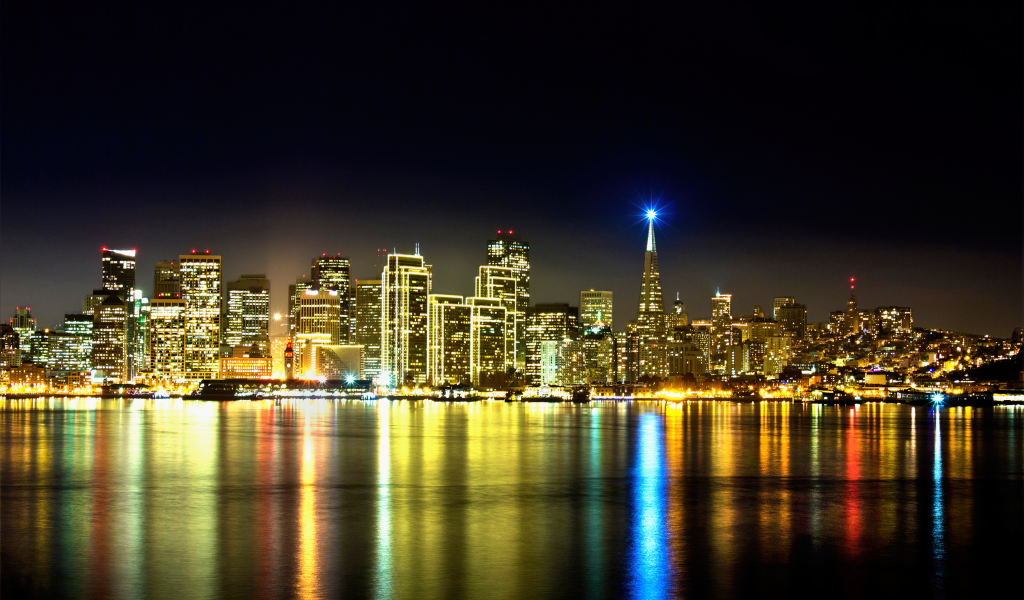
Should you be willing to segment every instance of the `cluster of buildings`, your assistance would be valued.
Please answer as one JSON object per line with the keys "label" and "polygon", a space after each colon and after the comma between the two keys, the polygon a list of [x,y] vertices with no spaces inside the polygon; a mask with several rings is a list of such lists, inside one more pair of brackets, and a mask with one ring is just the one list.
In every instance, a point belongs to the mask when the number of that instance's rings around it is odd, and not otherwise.
{"label": "cluster of buildings", "polygon": [[846,309],[831,313],[828,323],[807,323],[807,308],[794,297],[777,297],[768,313],[756,305],[749,314],[735,314],[730,294],[717,293],[710,299],[711,319],[690,319],[678,296],[667,311],[663,297],[652,213],[649,222],[637,318],[615,329],[612,291],[581,290],[578,303],[530,303],[530,245],[511,231],[501,231],[487,243],[485,260],[474,275],[472,296],[434,293],[431,268],[417,248],[413,254],[387,253],[375,279],[354,279],[349,258],[324,254],[312,260],[310,271],[288,286],[288,315],[270,314],[270,282],[264,274],[244,274],[235,281],[223,282],[221,256],[195,251],[155,264],[152,298],[144,297],[136,282],[136,251],[103,248],[101,285],[83,298],[81,313],[67,314],[55,329],[39,329],[29,307],[18,307],[8,323],[0,325],[0,386],[10,391],[80,391],[102,384],[154,386],[184,392],[210,379],[313,379],[369,382],[384,389],[465,387],[497,389],[556,386],[632,384],[658,390],[702,389],[734,381],[833,385],[883,377],[886,385],[907,384],[924,377],[932,380],[1016,354],[1019,342],[914,328],[911,309],[893,305],[862,311],[852,291]]}

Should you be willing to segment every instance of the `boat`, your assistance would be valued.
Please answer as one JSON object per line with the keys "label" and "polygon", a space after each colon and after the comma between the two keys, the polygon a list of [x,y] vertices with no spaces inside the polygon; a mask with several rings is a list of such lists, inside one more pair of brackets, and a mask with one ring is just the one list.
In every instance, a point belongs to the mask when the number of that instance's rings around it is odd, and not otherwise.
{"label": "boat", "polygon": [[571,397],[571,401],[575,403],[588,403],[590,400],[590,388],[587,386],[578,386],[573,388]]}

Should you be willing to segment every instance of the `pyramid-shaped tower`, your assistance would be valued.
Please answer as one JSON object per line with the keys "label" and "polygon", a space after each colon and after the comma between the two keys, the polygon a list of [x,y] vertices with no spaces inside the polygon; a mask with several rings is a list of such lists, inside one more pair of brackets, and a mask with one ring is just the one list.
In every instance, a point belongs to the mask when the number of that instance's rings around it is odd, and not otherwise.
{"label": "pyramid-shaped tower", "polygon": [[636,342],[638,346],[636,372],[638,377],[649,375],[663,377],[667,375],[667,345],[664,308],[652,218],[649,222],[649,229],[644,264],[644,271],[640,299],[636,331]]}

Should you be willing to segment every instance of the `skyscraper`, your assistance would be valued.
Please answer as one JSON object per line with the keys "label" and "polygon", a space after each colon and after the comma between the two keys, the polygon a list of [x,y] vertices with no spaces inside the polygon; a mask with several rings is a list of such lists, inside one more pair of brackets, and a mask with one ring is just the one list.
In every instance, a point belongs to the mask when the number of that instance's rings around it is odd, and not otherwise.
{"label": "skyscraper", "polygon": [[798,304],[794,301],[775,308],[776,320],[784,331],[791,333],[795,339],[802,340],[806,338],[807,315],[807,310],[806,306],[802,304]]}
{"label": "skyscraper", "polygon": [[357,280],[355,286],[356,306],[355,304],[356,322],[355,343],[364,347],[364,373],[366,378],[371,379],[380,375],[381,365],[381,355],[382,291],[381,280]]}
{"label": "skyscraper", "polygon": [[423,384],[426,380],[427,356],[427,303],[429,275],[421,256],[411,255],[391,254],[382,273],[383,290],[381,328],[382,377],[390,384],[395,386]]}
{"label": "skyscraper", "polygon": [[171,381],[180,380],[184,375],[185,316],[186,300],[178,298],[153,298],[150,303],[150,367],[154,372]]}
{"label": "skyscraper", "polygon": [[244,274],[236,281],[227,283],[227,306],[224,340],[228,346],[250,348],[254,343],[263,356],[270,356],[269,337],[270,305],[270,283],[265,274]]}
{"label": "skyscraper", "polygon": [[297,332],[299,316],[298,315],[300,300],[305,290],[312,288],[312,280],[304,276],[297,276],[295,284],[289,285],[288,308],[288,314],[289,324],[288,322],[289,335],[294,336]]}
{"label": "skyscraper", "polygon": [[95,309],[93,330],[92,361],[94,376],[108,382],[123,383],[128,381],[127,328],[129,313],[126,303],[118,294],[113,292]]}
{"label": "skyscraper", "polygon": [[611,330],[613,327],[613,292],[609,291],[597,291],[592,289],[580,292],[580,323],[581,327],[589,327],[600,321]]}
{"label": "skyscraper", "polygon": [[92,367],[92,353],[93,337],[94,315],[90,314],[66,314],[64,321],[64,333],[73,337],[74,370],[81,371],[90,371]]}
{"label": "skyscraper", "polygon": [[219,353],[221,338],[221,300],[222,296],[221,259],[220,255],[201,254],[179,255],[180,281],[180,293],[185,302],[184,323],[185,332],[184,355],[184,378],[190,381],[216,378],[219,374]]}
{"label": "skyscraper", "polygon": [[663,300],[653,227],[654,214],[649,217],[648,237],[644,263],[644,269],[637,322],[638,359],[637,368],[638,376],[648,375],[662,377],[667,375],[667,346]]}
{"label": "skyscraper", "polygon": [[36,330],[36,323],[34,317],[32,316],[30,307],[16,307],[14,316],[10,318],[9,323],[13,330],[18,333],[22,356],[26,356],[30,353],[31,341],[31,337]]}
{"label": "skyscraper", "polygon": [[[502,328],[506,340],[503,356],[509,360],[508,366],[515,366],[515,355],[517,346],[516,339],[517,293],[517,280],[512,269],[508,267],[488,266],[480,266],[478,275],[475,279],[476,298],[483,298],[498,299],[505,312],[506,323]],[[477,303],[478,306],[489,306],[489,303]],[[472,304],[467,300],[466,304]]]}
{"label": "skyscraper", "polygon": [[341,255],[331,256],[325,254],[312,260],[311,271],[312,286],[316,289],[329,289],[338,291],[341,301],[340,305],[341,335],[342,343],[347,343],[350,333],[350,309],[349,305],[351,282],[351,266],[349,258],[339,256]]}
{"label": "skyscraper", "polygon": [[530,385],[540,385],[542,377],[542,342],[553,341],[577,340],[579,336],[578,309],[567,304],[551,303],[553,304],[538,304],[526,310],[526,322],[524,330],[526,354],[525,373],[527,381]]}
{"label": "skyscraper", "polygon": [[125,378],[121,381],[132,381],[136,370],[136,351],[137,323],[138,315],[135,310],[136,268],[136,250],[117,250],[104,247],[102,251],[102,288],[105,292],[118,294],[125,303],[127,313],[126,324],[126,371]]}
{"label": "skyscraper", "polygon": [[517,342],[516,361],[517,367],[524,364],[526,351],[524,338],[525,318],[526,309],[530,306],[530,247],[528,242],[522,241],[518,234],[514,234],[512,230],[503,231],[499,230],[496,239],[488,240],[487,265],[506,267],[510,268],[516,281],[516,338]]}
{"label": "skyscraper", "polygon": [[340,317],[341,293],[333,289],[306,289],[299,300],[298,324],[296,333],[293,339],[293,349],[295,353],[295,365],[297,373],[301,376],[315,376],[317,372],[316,359],[317,346],[337,346],[341,344],[341,321]]}
{"label": "skyscraper", "polygon": [[678,291],[674,302],[669,320],[669,326],[672,328],[683,327],[687,326],[689,322],[684,303],[680,299]]}
{"label": "skyscraper", "polygon": [[[732,320],[731,307],[731,294],[722,294],[716,291],[716,296],[712,298],[711,342],[711,355],[723,355],[731,339]],[[717,362],[724,362],[724,356]],[[711,361],[715,362],[714,356]]]}
{"label": "skyscraper", "polygon": [[504,374],[508,366],[506,352],[515,346],[507,343],[506,329],[509,325],[506,309],[501,299],[493,298],[470,297],[465,300],[470,309],[470,370],[473,384],[479,386],[494,386],[492,377]]}
{"label": "skyscraper", "polygon": [[778,322],[779,318],[779,309],[784,306],[796,303],[796,297],[775,297],[773,303],[773,316]]}
{"label": "skyscraper", "polygon": [[154,271],[154,298],[180,298],[180,279],[178,265],[172,261],[157,261]]}
{"label": "skyscraper", "polygon": [[463,296],[432,294],[428,298],[428,381],[436,386],[471,382],[470,361],[471,310],[463,301]]}

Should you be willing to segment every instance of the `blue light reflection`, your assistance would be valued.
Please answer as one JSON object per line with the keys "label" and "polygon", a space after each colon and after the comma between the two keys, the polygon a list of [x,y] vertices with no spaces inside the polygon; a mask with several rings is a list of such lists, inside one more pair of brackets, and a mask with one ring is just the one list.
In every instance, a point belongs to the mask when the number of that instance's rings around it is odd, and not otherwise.
{"label": "blue light reflection", "polygon": [[636,598],[658,598],[667,597],[669,592],[669,561],[666,524],[664,445],[661,416],[653,413],[640,415],[640,423],[632,502],[634,508],[629,565],[629,596]]}

